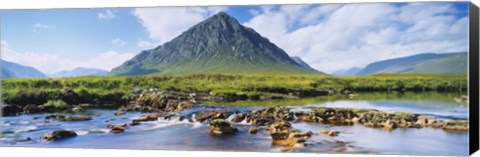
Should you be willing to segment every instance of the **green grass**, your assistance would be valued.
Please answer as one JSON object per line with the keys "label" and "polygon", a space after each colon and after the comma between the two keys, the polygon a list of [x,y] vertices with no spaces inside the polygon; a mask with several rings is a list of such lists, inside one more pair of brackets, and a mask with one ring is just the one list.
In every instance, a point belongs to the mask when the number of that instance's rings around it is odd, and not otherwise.
{"label": "green grass", "polygon": [[68,108],[69,105],[66,102],[62,100],[49,100],[44,104],[43,105],[44,107],[56,109],[64,109]]}
{"label": "green grass", "polygon": [[466,92],[467,88],[467,79],[466,75],[460,74],[438,75],[418,74],[383,74],[367,76],[338,77],[319,75],[298,75],[276,74],[269,75],[255,74],[240,74],[230,75],[226,74],[222,75],[218,74],[199,74],[195,75],[171,76],[148,76],[96,77],[52,78],[20,79],[8,79],[2,80],[2,98],[6,103],[15,104],[43,104],[50,100],[63,100],[69,104],[102,102],[125,103],[129,100],[129,93],[135,89],[141,89],[154,88],[176,90],[187,92],[210,92],[215,95],[228,95],[242,92],[248,95],[255,95],[265,93],[290,94],[297,91],[330,90],[347,90],[359,92],[406,91],[433,91]]}

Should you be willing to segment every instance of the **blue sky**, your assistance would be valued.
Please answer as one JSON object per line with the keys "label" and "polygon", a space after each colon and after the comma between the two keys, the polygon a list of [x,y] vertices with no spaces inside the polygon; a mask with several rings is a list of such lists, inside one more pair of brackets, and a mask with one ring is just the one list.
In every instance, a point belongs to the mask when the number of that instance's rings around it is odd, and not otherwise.
{"label": "blue sky", "polygon": [[[299,56],[316,69],[327,72],[331,72],[356,66],[361,67],[374,61],[428,52],[444,53],[466,51],[468,15],[468,3],[462,2],[453,3],[406,3],[352,4],[344,5],[336,4],[312,5],[256,6],[214,7],[104,8],[100,9],[62,9],[40,10],[14,10],[0,11],[0,25],[3,59],[34,67],[46,73],[52,73],[77,67],[88,67],[109,70],[137,54],[142,50],[153,48],[170,40],[193,25],[219,12],[223,11],[236,18],[240,23],[253,28],[292,56]],[[357,59],[362,56],[366,59]]]}

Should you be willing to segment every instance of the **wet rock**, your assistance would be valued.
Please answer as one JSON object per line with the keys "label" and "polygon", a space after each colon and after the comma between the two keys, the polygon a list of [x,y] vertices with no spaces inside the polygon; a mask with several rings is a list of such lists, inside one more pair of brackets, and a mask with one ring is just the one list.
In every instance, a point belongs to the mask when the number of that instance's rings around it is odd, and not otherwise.
{"label": "wet rock", "polygon": [[339,133],[338,131],[332,130],[320,130],[320,134],[327,135],[333,137],[337,136]]}
{"label": "wet rock", "polygon": [[224,119],[215,119],[210,122],[210,132],[216,134],[228,134],[233,133],[237,131],[236,127],[231,123],[228,121]]}
{"label": "wet rock", "polygon": [[257,132],[257,128],[255,127],[250,127],[248,131],[248,132],[252,134],[256,134]]}
{"label": "wet rock", "polygon": [[165,110],[167,112],[178,112],[184,110],[189,109],[193,107],[193,103],[192,103],[188,101],[183,101],[177,102],[176,100],[172,100],[168,102],[166,107]]}
{"label": "wet rock", "polygon": [[23,109],[24,113],[29,114],[33,114],[40,113],[42,112],[40,108],[36,105],[26,105]]}
{"label": "wet rock", "polygon": [[57,130],[49,134],[44,135],[43,138],[44,140],[49,141],[54,141],[61,140],[74,137],[78,135],[75,132],[66,130]]}
{"label": "wet rock", "polygon": [[202,122],[213,119],[226,119],[234,112],[226,110],[224,111],[208,110],[198,113],[195,117],[196,121]]}
{"label": "wet rock", "polygon": [[152,113],[150,114],[145,114],[138,118],[133,119],[132,122],[133,123],[143,122],[148,121],[154,121],[158,120],[158,118],[162,115],[159,113]]}
{"label": "wet rock", "polygon": [[353,119],[359,116],[351,109],[333,108],[325,108],[321,107],[319,108],[313,109],[309,112],[303,116],[303,120],[309,122],[324,123],[342,125],[349,125],[353,124]]}
{"label": "wet rock", "polygon": [[274,122],[275,121],[280,121],[285,120],[289,121],[294,120],[294,116],[292,112],[290,112],[288,108],[284,107],[274,106],[276,107],[268,107],[263,109],[257,110],[252,110],[249,115],[246,116],[246,119],[247,123],[250,123],[254,125],[261,126],[267,125]]}
{"label": "wet rock", "polygon": [[397,124],[389,120],[388,120],[382,124],[385,129],[388,130],[392,130],[396,128],[397,128]]}
{"label": "wet rock", "polygon": [[236,114],[232,120],[232,122],[239,123],[243,121],[244,120],[245,120],[247,114],[245,113],[238,113],[240,114]]}
{"label": "wet rock", "polygon": [[124,132],[127,127],[128,129],[128,124],[116,125],[110,124],[106,126],[108,127],[107,128],[111,129],[111,131],[109,132],[114,133],[122,133]]}
{"label": "wet rock", "polygon": [[267,131],[271,134],[281,132],[290,132],[290,131],[292,128],[291,124],[289,122],[281,120],[280,120],[278,121],[277,121],[273,123],[267,127]]}
{"label": "wet rock", "polygon": [[139,90],[133,91],[130,95],[132,101],[127,105],[121,108],[122,111],[130,111],[153,112],[162,111],[171,112],[177,112],[194,107],[194,102],[190,93],[186,93],[175,91],[166,90],[162,91],[157,89],[147,89],[145,90]]}
{"label": "wet rock", "polygon": [[450,121],[445,124],[444,124],[443,128],[445,131],[456,132],[464,132],[469,130],[469,122],[465,120],[453,120],[455,121]]}
{"label": "wet rock", "polygon": [[18,107],[20,106],[14,105],[3,105],[2,108],[2,116],[16,116],[20,114],[22,112],[23,112],[22,108]]}
{"label": "wet rock", "polygon": [[118,111],[113,114],[116,116],[118,116],[126,114],[126,112],[122,111]]}
{"label": "wet rock", "polygon": [[290,151],[296,148],[300,147],[304,147],[305,145],[306,140],[310,138],[313,134],[313,132],[310,132],[302,133],[292,130],[291,124],[285,121],[281,120],[282,121],[276,121],[270,125],[268,126],[267,130],[269,133],[272,139],[272,145],[277,146],[281,146],[282,151]]}

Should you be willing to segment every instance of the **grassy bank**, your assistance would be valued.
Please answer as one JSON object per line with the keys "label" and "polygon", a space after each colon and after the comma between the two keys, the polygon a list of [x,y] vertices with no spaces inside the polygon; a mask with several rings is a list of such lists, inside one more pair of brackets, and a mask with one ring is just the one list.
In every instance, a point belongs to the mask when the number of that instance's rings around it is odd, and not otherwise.
{"label": "grassy bank", "polygon": [[289,94],[293,92],[316,91],[339,91],[346,90],[358,92],[405,91],[430,91],[463,92],[467,91],[467,79],[466,75],[437,75],[415,74],[399,75],[387,74],[367,76],[341,77],[337,77],[318,75],[213,75],[164,76],[143,76],[121,77],[86,77],[64,78],[50,79],[52,78],[28,79],[8,79],[2,80],[2,98],[6,103],[22,105],[29,104],[43,104],[50,100],[62,100],[70,104],[87,103],[126,103],[129,99],[129,93],[135,89],[142,89],[155,88],[173,90],[177,90],[187,92],[207,92],[212,95],[221,96],[235,94],[240,92],[250,95],[256,95],[264,93]]}

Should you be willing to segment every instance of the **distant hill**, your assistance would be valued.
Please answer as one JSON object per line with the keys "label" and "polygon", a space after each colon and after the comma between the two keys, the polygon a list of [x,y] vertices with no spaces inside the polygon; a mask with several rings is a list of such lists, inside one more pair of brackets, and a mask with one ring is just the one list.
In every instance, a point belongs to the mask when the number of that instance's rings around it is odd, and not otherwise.
{"label": "distant hill", "polygon": [[352,68],[341,70],[336,71],[332,73],[332,75],[339,76],[351,76],[356,75],[359,71],[363,70],[361,68],[357,67],[352,67]]}
{"label": "distant hill", "polygon": [[91,68],[83,68],[79,67],[69,71],[62,71],[49,75],[49,77],[68,77],[85,76],[104,76],[108,74],[108,71],[99,69]]}
{"label": "distant hill", "polygon": [[372,63],[368,65],[363,69],[356,74],[359,75],[367,75],[381,73],[419,73],[442,74],[467,73],[467,67],[468,61],[467,53],[453,53],[443,54],[425,53],[401,58],[386,60]]}
{"label": "distant hill", "polygon": [[35,68],[28,66],[26,66],[11,62],[3,60],[0,60],[1,74],[1,78],[40,78],[45,77],[47,76]]}
{"label": "distant hill", "polygon": [[323,74],[310,68],[306,68],[298,64],[284,51],[259,34],[253,29],[240,25],[236,19],[223,12],[221,12],[195,25],[170,41],[153,49],[143,51],[133,58],[125,62],[111,71],[110,75],[141,75],[164,74],[172,75],[208,73],[284,73],[309,74]]}
{"label": "distant hill", "polygon": [[305,68],[312,69],[313,69],[309,64],[304,61],[299,57],[298,56],[295,56],[291,57],[296,63]]}

